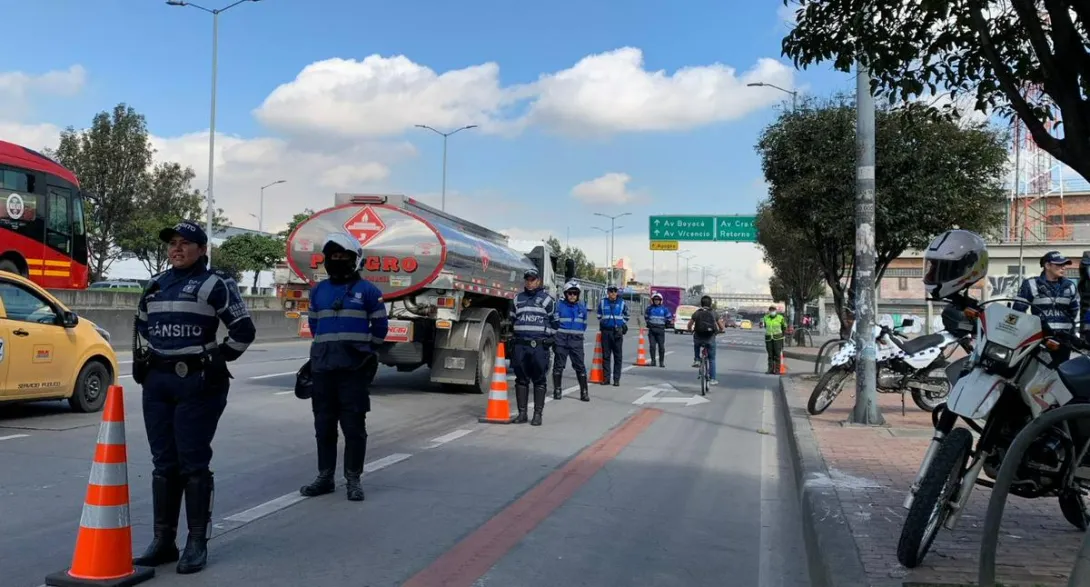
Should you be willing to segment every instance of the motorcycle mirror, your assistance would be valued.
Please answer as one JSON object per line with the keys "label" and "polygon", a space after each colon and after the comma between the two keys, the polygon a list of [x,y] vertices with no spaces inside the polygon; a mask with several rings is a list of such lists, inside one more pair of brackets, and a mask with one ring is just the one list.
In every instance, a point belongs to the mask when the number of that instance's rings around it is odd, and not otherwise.
{"label": "motorcycle mirror", "polygon": [[914,325],[914,319],[912,318],[904,318],[901,324],[901,329],[905,328],[910,327]]}

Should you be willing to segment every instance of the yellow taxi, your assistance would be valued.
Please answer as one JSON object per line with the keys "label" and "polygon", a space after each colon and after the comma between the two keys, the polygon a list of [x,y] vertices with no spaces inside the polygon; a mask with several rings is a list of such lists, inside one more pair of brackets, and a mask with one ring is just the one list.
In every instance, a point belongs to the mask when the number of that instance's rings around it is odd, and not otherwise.
{"label": "yellow taxi", "polygon": [[115,352],[111,346],[109,333],[92,322],[78,316],[43,288],[16,274],[0,271],[0,402],[66,399],[73,410],[80,412],[97,412],[103,408],[108,387],[118,381],[119,367]]}
{"label": "yellow taxi", "polygon": [[744,319],[740,321],[740,328],[745,329],[752,329],[752,324],[751,320],[745,319]]}

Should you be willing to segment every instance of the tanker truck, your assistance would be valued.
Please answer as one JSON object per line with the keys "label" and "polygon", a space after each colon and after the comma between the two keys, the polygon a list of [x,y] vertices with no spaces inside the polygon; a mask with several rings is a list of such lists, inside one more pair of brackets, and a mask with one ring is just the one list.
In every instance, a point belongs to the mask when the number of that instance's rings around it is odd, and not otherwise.
{"label": "tanker truck", "polygon": [[[385,340],[396,344],[379,354],[379,362],[405,373],[427,365],[431,381],[463,390],[486,394],[490,387],[498,341],[510,337],[509,311],[514,298],[523,288],[523,273],[535,267],[554,298],[562,283],[556,273],[559,252],[543,241],[522,252],[513,248],[505,235],[439,210],[403,195],[335,194],[333,207],[318,212],[298,225],[287,239],[286,266],[274,271],[277,294],[287,315],[305,323],[310,287],[325,278],[321,248],[328,233],[339,231],[348,233],[362,244],[365,256],[360,275],[382,290],[389,317],[389,332]],[[574,275],[574,263],[566,263],[565,278]]]}

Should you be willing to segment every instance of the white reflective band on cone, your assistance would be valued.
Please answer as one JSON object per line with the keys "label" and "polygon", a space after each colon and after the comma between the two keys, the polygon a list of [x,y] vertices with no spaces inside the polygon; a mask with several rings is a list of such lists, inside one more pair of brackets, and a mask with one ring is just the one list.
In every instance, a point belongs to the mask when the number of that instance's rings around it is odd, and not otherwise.
{"label": "white reflective band on cone", "polygon": [[100,486],[120,486],[127,485],[127,467],[125,463],[108,464],[95,462],[92,465],[89,478],[89,484]]}
{"label": "white reflective band on cone", "polygon": [[129,526],[129,510],[127,505],[113,506],[97,506],[85,504],[82,512],[80,524],[82,528],[107,530],[110,529],[121,529]]}
{"label": "white reflective band on cone", "polygon": [[507,400],[507,393],[504,391],[490,390],[489,395],[489,400]]}
{"label": "white reflective band on cone", "polygon": [[123,422],[115,422],[105,421],[101,423],[97,439],[97,444],[112,445],[126,445],[126,436]]}

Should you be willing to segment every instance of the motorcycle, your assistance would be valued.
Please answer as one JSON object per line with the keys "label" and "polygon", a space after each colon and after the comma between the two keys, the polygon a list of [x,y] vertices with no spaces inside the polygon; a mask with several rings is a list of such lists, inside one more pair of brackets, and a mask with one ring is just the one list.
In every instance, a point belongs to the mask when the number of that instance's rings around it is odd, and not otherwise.
{"label": "motorcycle", "polygon": [[[900,393],[902,397],[902,414],[904,410],[904,392],[909,391],[914,402],[920,409],[931,412],[945,400],[950,388],[945,372],[949,357],[960,344],[968,352],[970,336],[958,335],[945,330],[938,333],[907,339],[901,330],[875,325],[874,337],[878,346],[876,360],[878,393]],[[807,404],[808,413],[818,416],[827,409],[841,392],[846,379],[854,373],[857,350],[855,340],[856,327],[853,323],[850,338],[833,357],[828,368],[816,385]],[[901,325],[902,329],[913,325],[914,321],[908,317]]]}
{"label": "motorcycle", "polygon": [[[1067,404],[1073,397],[1072,390],[1090,389],[1090,359],[1084,355],[1057,365],[1051,351],[1088,348],[1070,335],[1046,335],[1040,317],[994,303],[1015,300],[997,299],[980,304],[957,293],[959,307],[975,322],[979,339],[960,373],[949,372],[954,384],[946,402],[933,412],[934,435],[903,505],[908,511],[897,549],[898,559],[905,567],[914,568],[924,559],[940,528],[954,529],[976,484],[991,488],[994,482],[979,478],[982,471],[995,480],[1004,457],[1018,432],[1043,412]],[[1090,520],[1082,493],[1090,477],[1077,477],[1081,467],[1071,465],[1083,462],[1089,430],[1063,423],[1042,434],[1023,457],[1010,493],[1024,498],[1057,497],[1065,519],[1080,530],[1085,530]],[[960,418],[969,428],[954,426]],[[970,428],[980,435],[975,444]]]}

